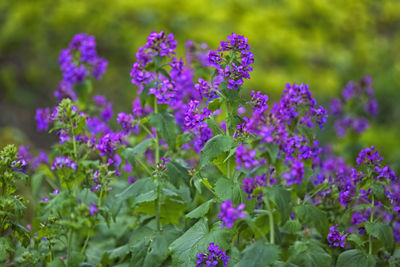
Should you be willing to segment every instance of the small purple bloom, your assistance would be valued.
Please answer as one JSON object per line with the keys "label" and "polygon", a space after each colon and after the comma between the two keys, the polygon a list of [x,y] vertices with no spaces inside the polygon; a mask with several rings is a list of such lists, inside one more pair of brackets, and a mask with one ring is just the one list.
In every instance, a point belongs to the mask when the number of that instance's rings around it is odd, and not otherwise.
{"label": "small purple bloom", "polygon": [[243,212],[240,212],[244,209],[245,205],[246,204],[242,203],[236,208],[233,206],[233,202],[231,200],[227,200],[221,204],[221,211],[218,216],[221,218],[222,222],[223,222],[221,227],[225,227],[230,228],[233,226],[234,221],[235,221],[239,218],[243,218],[247,215]]}

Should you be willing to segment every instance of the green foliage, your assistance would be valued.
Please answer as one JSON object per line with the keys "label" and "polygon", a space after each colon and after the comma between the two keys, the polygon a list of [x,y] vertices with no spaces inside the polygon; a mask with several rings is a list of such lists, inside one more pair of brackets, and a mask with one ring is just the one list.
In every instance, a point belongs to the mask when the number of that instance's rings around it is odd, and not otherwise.
{"label": "green foliage", "polygon": [[351,249],[353,250],[348,250],[341,253],[338,258],[336,265],[336,267],[354,266],[355,267],[371,267],[375,266],[376,261],[372,255],[368,255],[362,251],[355,249]]}
{"label": "green foliage", "polygon": [[274,245],[268,244],[263,240],[259,240],[246,248],[243,252],[243,256],[239,263],[234,266],[237,267],[255,266],[254,267],[268,266],[274,263],[279,259],[280,252],[278,247]]}

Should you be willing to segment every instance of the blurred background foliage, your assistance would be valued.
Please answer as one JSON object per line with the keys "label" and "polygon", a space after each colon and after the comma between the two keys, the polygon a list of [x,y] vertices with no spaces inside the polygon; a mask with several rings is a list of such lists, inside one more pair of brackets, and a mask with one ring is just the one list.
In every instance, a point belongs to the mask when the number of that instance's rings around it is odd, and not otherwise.
{"label": "blurred background foliage", "polygon": [[[36,108],[55,105],[53,93],[61,77],[57,60],[60,50],[66,47],[75,33],[84,32],[95,36],[100,56],[105,57],[110,63],[102,80],[95,82],[95,91],[113,100],[115,111],[129,110],[136,88],[130,82],[129,73],[138,47],[144,44],[147,36],[152,30],[172,32],[178,41],[178,56],[184,56],[184,44],[188,39],[207,43],[213,49],[232,32],[245,35],[249,40],[255,55],[255,65],[251,80],[246,81],[246,90],[261,90],[270,95],[272,100],[278,99],[286,82],[307,83],[318,100],[328,109],[330,98],[339,95],[342,88],[350,80],[358,80],[367,74],[372,77],[376,96],[379,102],[380,113],[372,126],[360,139],[364,145],[376,145],[390,162],[400,162],[400,62],[400,1],[396,0],[285,0],[179,0],[175,1],[157,0],[99,0],[93,1],[71,0],[0,0],[0,146],[12,142],[27,142],[37,146],[47,147],[52,140],[47,133],[36,133],[34,114]],[[336,139],[339,144],[347,141]]]}

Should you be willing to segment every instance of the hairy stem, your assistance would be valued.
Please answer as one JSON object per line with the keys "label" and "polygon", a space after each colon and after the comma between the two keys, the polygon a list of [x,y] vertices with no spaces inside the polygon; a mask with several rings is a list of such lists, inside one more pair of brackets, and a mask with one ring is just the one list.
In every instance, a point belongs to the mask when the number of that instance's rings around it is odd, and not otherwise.
{"label": "hairy stem", "polygon": [[[226,109],[225,116],[226,136],[230,136],[230,123],[228,123],[230,111],[230,106],[227,100],[225,100]],[[231,178],[231,164],[230,159],[228,159],[227,164],[227,178]]]}
{"label": "hairy stem", "polygon": [[71,265],[72,243],[71,245],[72,241],[72,228],[70,228],[68,233],[67,242],[67,258],[68,266],[73,266]]}
{"label": "hairy stem", "polygon": [[275,243],[275,232],[274,225],[273,212],[271,207],[267,198],[264,198],[264,201],[266,205],[269,212],[269,217],[270,235],[270,243],[273,244]]}
{"label": "hairy stem", "polygon": [[[370,217],[370,221],[372,224],[373,220],[374,204],[374,195],[372,194],[371,210]],[[372,254],[372,237],[370,233],[369,238],[369,254]]]}
{"label": "hairy stem", "polygon": [[[156,215],[156,220],[157,230],[161,230],[160,218],[161,206],[161,200],[160,202],[161,194],[161,189],[160,176],[158,176],[157,179],[158,179],[157,184],[157,198],[155,203]],[[156,130],[155,141],[155,159],[156,165],[158,165],[160,158],[159,138],[157,131]],[[158,113],[158,109],[157,98],[154,98],[154,111],[156,115]],[[157,169],[158,166],[156,166]]]}

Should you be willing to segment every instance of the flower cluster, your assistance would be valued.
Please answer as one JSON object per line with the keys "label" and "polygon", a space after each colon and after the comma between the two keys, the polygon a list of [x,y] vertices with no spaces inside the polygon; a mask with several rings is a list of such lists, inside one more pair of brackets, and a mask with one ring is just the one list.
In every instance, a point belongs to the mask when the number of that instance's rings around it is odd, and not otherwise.
{"label": "flower cluster", "polygon": [[76,170],[77,168],[77,163],[71,160],[70,158],[66,157],[56,157],[53,162],[51,168],[51,170],[60,169],[64,167],[71,168],[72,170]]}
{"label": "flower cluster", "polygon": [[347,235],[345,234],[341,235],[339,231],[337,229],[337,225],[330,227],[330,232],[328,235],[327,240],[329,244],[329,246],[341,247],[344,248],[345,246],[345,240]]}
{"label": "flower cluster", "polygon": [[83,82],[90,73],[97,79],[101,79],[102,74],[105,72],[108,62],[103,58],[97,56],[95,37],[83,33],[75,35],[69,45],[69,47],[61,51],[59,58],[60,69],[63,73],[63,79],[59,84],[58,90],[53,95],[60,101],[66,97],[73,99],[76,99],[76,93],[73,88],[74,85]]}
{"label": "flower cluster", "polygon": [[220,249],[218,245],[214,245],[214,243],[210,243],[208,248],[208,253],[202,254],[204,253],[199,253],[197,256],[196,267],[212,267],[216,266],[220,263],[222,263],[224,267],[228,267],[228,262],[230,259],[222,249]]}
{"label": "flower cluster", "polygon": [[235,221],[239,218],[243,218],[247,215],[243,212],[241,212],[245,207],[245,203],[241,203],[236,209],[234,206],[232,201],[231,200],[227,200],[221,204],[221,211],[218,216],[221,218],[222,222],[222,227],[232,228],[234,221]]}
{"label": "flower cluster", "polygon": [[[243,79],[250,79],[250,73],[253,69],[251,65],[254,63],[254,58],[253,54],[250,50],[250,45],[248,44],[248,40],[244,36],[233,33],[232,35],[227,37],[228,41],[221,41],[220,46],[216,51],[210,51],[208,58],[210,64],[218,70],[218,75],[215,80],[223,80],[227,82],[227,88],[237,90],[239,86],[243,84]],[[224,56],[224,52],[229,52],[228,55]]]}
{"label": "flower cluster", "polygon": [[335,127],[336,131],[339,136],[344,136],[348,130],[352,130],[358,134],[360,134],[366,130],[369,126],[368,118],[376,116],[378,113],[378,104],[374,96],[372,85],[372,79],[368,76],[366,76],[357,83],[351,81],[342,89],[342,98],[334,98],[331,102],[331,112],[335,117]]}

